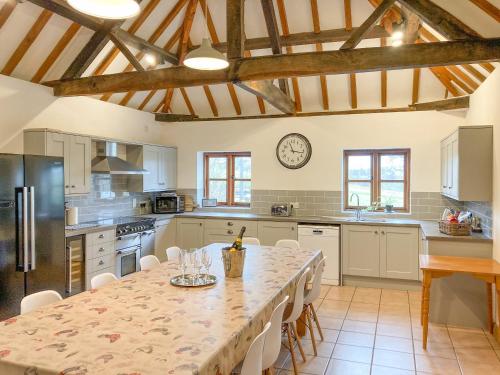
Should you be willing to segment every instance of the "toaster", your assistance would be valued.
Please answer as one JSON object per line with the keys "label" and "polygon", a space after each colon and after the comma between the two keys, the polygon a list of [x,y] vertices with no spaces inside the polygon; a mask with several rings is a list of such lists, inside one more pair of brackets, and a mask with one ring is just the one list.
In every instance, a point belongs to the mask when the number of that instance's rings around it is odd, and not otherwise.
{"label": "toaster", "polygon": [[276,203],[271,205],[271,215],[274,216],[291,216],[291,205],[287,203]]}

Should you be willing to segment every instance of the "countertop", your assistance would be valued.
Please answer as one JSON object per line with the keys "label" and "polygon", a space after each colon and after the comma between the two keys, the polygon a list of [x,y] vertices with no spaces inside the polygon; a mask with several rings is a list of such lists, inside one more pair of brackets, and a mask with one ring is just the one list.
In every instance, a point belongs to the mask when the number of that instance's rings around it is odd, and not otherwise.
{"label": "countertop", "polygon": [[[361,221],[355,221],[352,216],[335,217],[325,216],[295,216],[283,217],[249,213],[214,212],[206,211],[198,211],[196,212],[188,212],[177,214],[147,214],[143,216],[155,218],[157,221],[178,218],[219,219],[249,220],[278,221],[295,222],[301,224],[357,225],[388,226],[404,226],[421,228],[424,238],[428,240],[459,241],[482,242],[492,242],[493,239],[481,233],[474,233],[470,236],[451,236],[439,232],[438,221],[427,221],[423,220],[382,218],[375,216],[365,215]],[[66,237],[95,232],[114,228],[115,226],[106,225],[102,226],[66,231]]]}

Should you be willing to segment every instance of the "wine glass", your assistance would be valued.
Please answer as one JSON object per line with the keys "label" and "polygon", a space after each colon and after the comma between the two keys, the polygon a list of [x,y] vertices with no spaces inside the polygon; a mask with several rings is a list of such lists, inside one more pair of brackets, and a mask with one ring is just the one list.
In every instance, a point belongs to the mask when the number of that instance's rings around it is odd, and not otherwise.
{"label": "wine glass", "polygon": [[200,258],[198,249],[194,248],[190,250],[189,256],[190,260],[190,266],[192,270],[192,276],[191,276],[193,284],[195,284],[199,278],[199,275],[201,267],[201,260]]}
{"label": "wine glass", "polygon": [[184,280],[187,266],[186,252],[185,251],[181,249],[178,254],[178,266],[180,271],[182,271],[182,280]]}
{"label": "wine glass", "polygon": [[205,281],[207,281],[209,275],[210,269],[212,263],[212,259],[211,257],[205,249],[203,249],[202,258],[202,263],[206,271],[205,277]]}

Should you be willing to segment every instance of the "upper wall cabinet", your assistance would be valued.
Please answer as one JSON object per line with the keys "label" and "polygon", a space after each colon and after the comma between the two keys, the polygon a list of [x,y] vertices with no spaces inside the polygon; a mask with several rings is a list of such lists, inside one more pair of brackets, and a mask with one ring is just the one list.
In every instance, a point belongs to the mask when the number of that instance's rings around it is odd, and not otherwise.
{"label": "upper wall cabinet", "polygon": [[446,196],[459,201],[491,201],[492,197],[492,168],[493,146],[492,142],[493,130],[491,126],[479,126],[475,127],[461,127],[445,139],[441,141],[441,193]]}
{"label": "upper wall cabinet", "polygon": [[131,152],[127,152],[127,159],[132,162],[140,166],[148,171],[148,173],[140,176],[132,176],[130,185],[134,191],[153,192],[157,191],[174,190],[177,188],[177,149],[172,147],[166,147],[149,145],[145,145],[139,148],[134,148]]}
{"label": "upper wall cabinet", "polygon": [[43,130],[29,130],[24,132],[24,152],[28,154],[63,157],[64,161],[65,191],[65,195],[79,195],[89,193],[91,188],[91,138],[88,136],[82,136]]}

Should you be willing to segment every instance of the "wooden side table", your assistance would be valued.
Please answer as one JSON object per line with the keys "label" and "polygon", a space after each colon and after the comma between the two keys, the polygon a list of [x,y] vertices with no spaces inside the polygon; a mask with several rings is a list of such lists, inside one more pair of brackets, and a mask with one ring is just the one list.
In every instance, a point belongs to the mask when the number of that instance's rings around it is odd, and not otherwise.
{"label": "wooden side table", "polygon": [[488,328],[491,334],[494,328],[493,313],[492,284],[495,284],[497,296],[497,308],[498,318],[500,322],[500,263],[492,259],[462,257],[444,256],[420,255],[420,268],[423,273],[423,278],[421,308],[421,324],[423,327],[423,349],[425,350],[427,346],[428,327],[430,296],[430,291],[432,279],[450,276],[456,273],[468,274],[475,278],[485,281],[487,290],[488,316]]}

